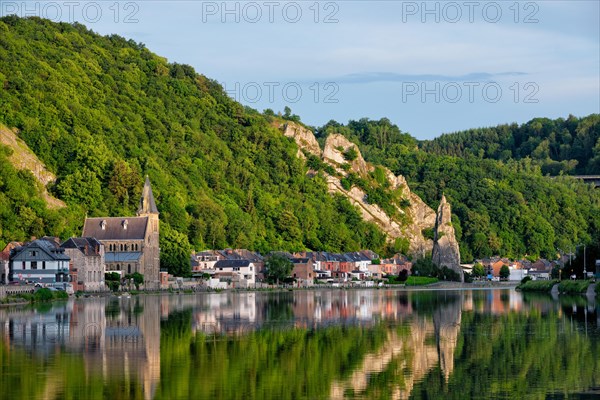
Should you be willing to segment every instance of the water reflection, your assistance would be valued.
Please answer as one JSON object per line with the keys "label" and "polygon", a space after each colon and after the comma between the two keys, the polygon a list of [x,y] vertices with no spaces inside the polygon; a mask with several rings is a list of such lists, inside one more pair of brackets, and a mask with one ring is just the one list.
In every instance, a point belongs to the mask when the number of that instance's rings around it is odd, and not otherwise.
{"label": "water reflection", "polygon": [[530,295],[508,290],[442,291],[403,292],[391,290],[327,290],[268,293],[222,293],[187,295],[90,298],[40,306],[0,309],[0,383],[4,389],[0,398],[200,398],[333,398],[432,398],[505,397],[536,397],[588,391],[600,385],[599,338],[600,314],[595,298]]}

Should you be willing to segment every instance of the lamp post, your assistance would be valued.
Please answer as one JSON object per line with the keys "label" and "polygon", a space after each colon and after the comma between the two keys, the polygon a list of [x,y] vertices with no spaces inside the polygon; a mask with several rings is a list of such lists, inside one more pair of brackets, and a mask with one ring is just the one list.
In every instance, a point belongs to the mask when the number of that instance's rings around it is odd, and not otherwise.
{"label": "lamp post", "polygon": [[584,259],[583,272],[584,278],[585,280],[587,276],[586,263],[586,246],[584,243]]}

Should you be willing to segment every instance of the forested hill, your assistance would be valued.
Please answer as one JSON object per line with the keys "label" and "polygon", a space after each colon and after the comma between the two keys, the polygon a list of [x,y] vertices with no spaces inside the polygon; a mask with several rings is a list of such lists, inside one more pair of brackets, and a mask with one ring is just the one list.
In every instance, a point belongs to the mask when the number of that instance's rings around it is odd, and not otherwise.
{"label": "forested hill", "polygon": [[[44,200],[42,188],[29,170],[19,171],[10,161],[10,149],[0,145],[0,248],[9,240],[26,240],[32,236],[55,235],[63,238],[80,234],[84,216],[135,215],[144,175],[149,174],[161,216],[161,263],[167,267],[188,265],[188,249],[243,247],[260,251],[304,249],[346,251],[369,248],[379,252],[385,250],[385,237],[375,225],[365,222],[345,196],[330,196],[324,176],[310,174],[293,140],[284,136],[274,125],[273,117],[242,106],[228,97],[221,86],[185,65],[172,64],[135,42],[116,36],[99,36],[81,25],[59,24],[36,18],[22,19],[12,16],[0,18],[0,126],[17,130],[20,137],[58,180],[48,190],[68,206],[49,210]],[[595,239],[600,231],[600,192],[570,178],[547,179],[537,163],[528,158],[498,161],[473,155],[455,157],[417,148],[418,142],[385,119],[351,121],[347,126],[333,122],[315,132],[322,139],[331,132],[344,134],[357,143],[366,159],[405,176],[412,188],[429,206],[436,207],[443,192],[454,209],[453,222],[464,260],[495,254],[517,257],[525,254],[555,257],[557,248],[568,249],[570,245]]]}
{"label": "forested hill", "polygon": [[[395,175],[404,175],[412,190],[428,204],[435,205],[443,192],[452,206],[453,223],[460,246],[462,261],[470,261],[474,258],[496,255],[519,257],[526,254],[554,258],[559,251],[565,252],[580,243],[597,243],[600,238],[600,190],[569,177],[550,178],[544,174],[540,164],[528,157],[519,159],[495,160],[466,150],[458,151],[446,150],[440,146],[437,151],[431,148],[453,140],[454,136],[447,134],[445,141],[434,141],[419,148],[415,139],[384,118],[377,121],[366,119],[351,121],[346,125],[333,121],[316,130],[317,136],[321,142],[331,133],[341,133],[358,144],[365,159],[373,163],[387,166]],[[592,115],[577,122],[578,140],[583,140],[593,133],[597,138],[598,116]]]}
{"label": "forested hill", "polygon": [[386,237],[372,224],[365,223],[346,199],[329,195],[324,178],[306,176],[306,166],[296,155],[298,150],[293,140],[285,137],[262,115],[233,101],[216,82],[198,74],[189,66],[169,63],[141,45],[117,36],[99,36],[81,25],[59,24],[36,18],[25,19],[9,16],[0,19],[0,124],[19,130],[19,135],[58,179],[51,191],[69,206],[58,210],[47,209],[31,173],[16,170],[7,160],[7,148],[0,148],[0,248],[6,241],[27,239],[31,236],[56,235],[63,238],[80,234],[84,216],[135,215],[145,173],[150,176],[161,217],[161,245],[166,262],[188,262],[185,253],[190,245],[198,249],[234,247],[268,251],[274,249],[298,250],[307,248],[335,251],[369,248],[382,252]]}
{"label": "forested hill", "polygon": [[571,115],[566,119],[537,118],[521,125],[514,124],[497,126],[492,128],[482,128],[442,135],[434,140],[422,142],[422,148],[427,151],[442,155],[462,156],[469,155],[506,161],[513,159],[517,160],[528,158],[541,167],[542,173],[551,175],[568,174],[600,174],[600,114],[595,114],[582,118],[577,118]]}

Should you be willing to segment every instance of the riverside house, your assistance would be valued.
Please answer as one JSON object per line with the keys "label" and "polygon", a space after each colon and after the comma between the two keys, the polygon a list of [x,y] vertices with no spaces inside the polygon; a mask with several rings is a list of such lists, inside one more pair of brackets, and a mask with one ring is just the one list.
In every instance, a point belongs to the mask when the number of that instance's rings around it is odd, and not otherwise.
{"label": "riverside house", "polygon": [[70,258],[65,254],[64,249],[60,248],[58,241],[54,238],[44,237],[45,238],[35,240],[22,246],[12,250],[10,260],[11,269],[9,274],[12,281],[17,281],[21,283],[31,282],[45,284],[49,284],[69,281],[69,268]]}

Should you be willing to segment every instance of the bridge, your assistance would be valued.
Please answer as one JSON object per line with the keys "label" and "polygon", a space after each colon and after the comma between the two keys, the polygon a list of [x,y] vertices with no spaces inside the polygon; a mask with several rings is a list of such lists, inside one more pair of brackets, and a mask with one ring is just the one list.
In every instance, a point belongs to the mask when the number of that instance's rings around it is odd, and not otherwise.
{"label": "bridge", "polygon": [[593,184],[596,188],[600,187],[600,175],[574,175],[573,178],[580,179],[587,183]]}

